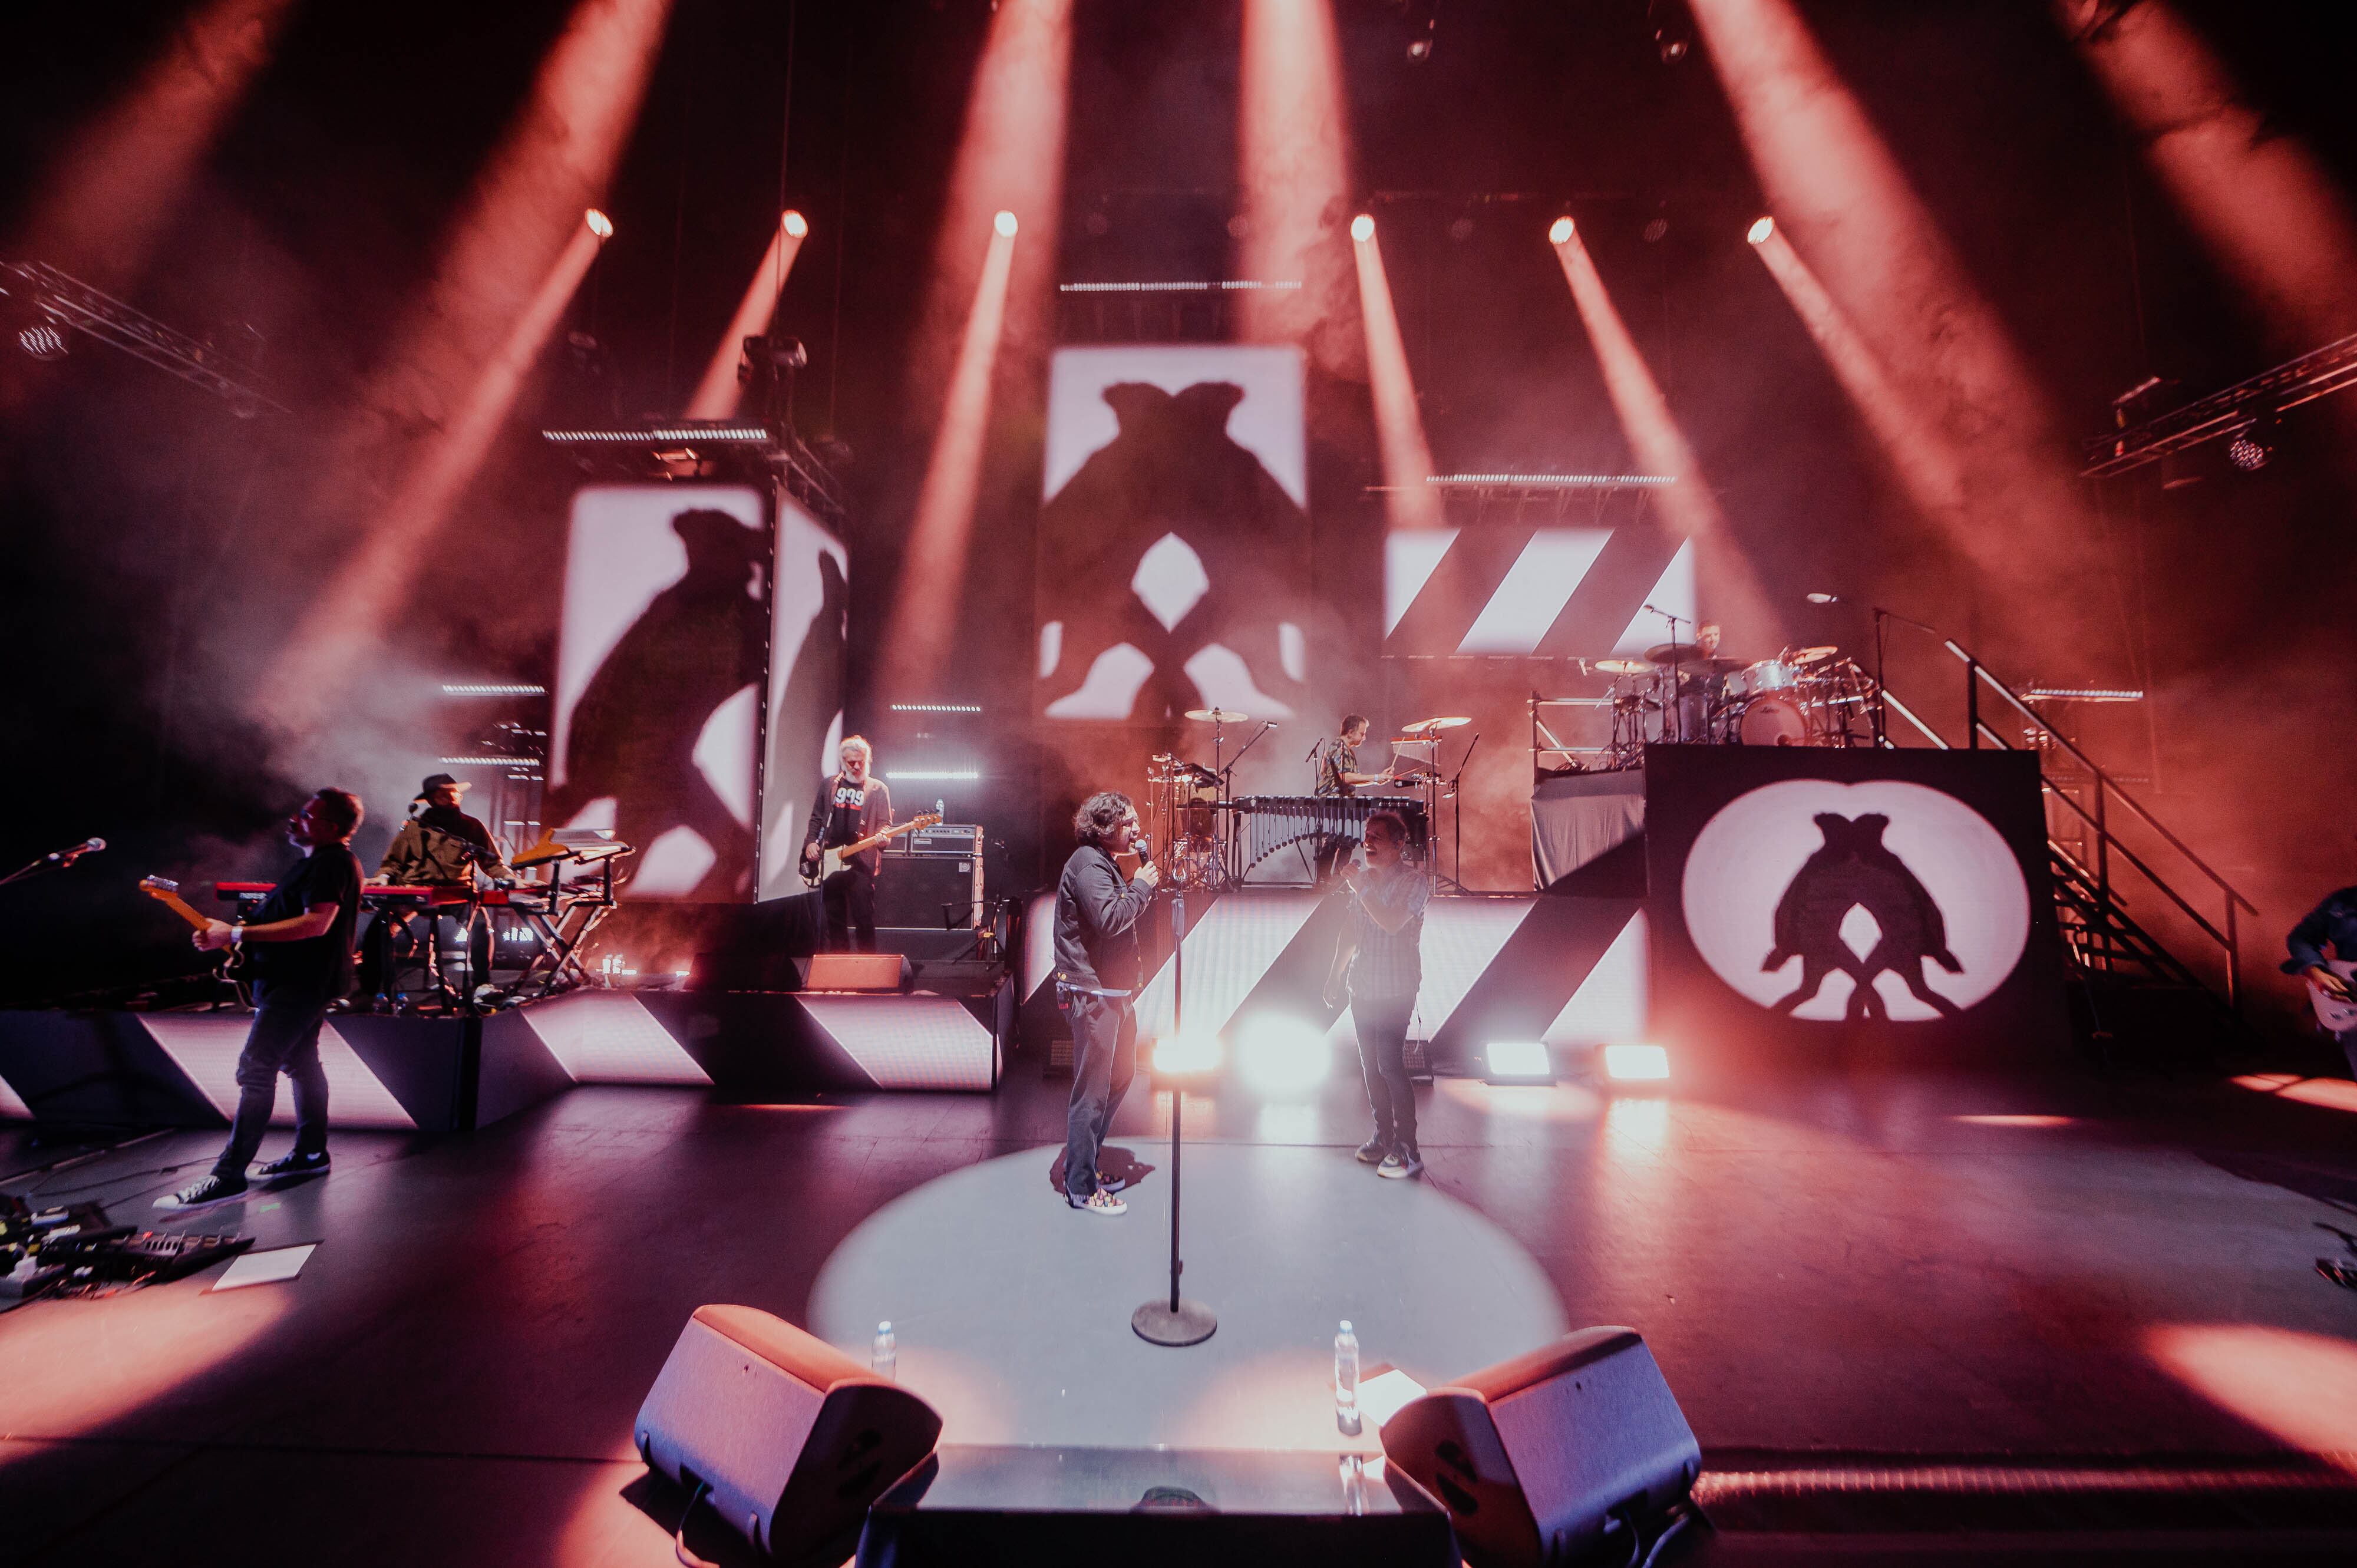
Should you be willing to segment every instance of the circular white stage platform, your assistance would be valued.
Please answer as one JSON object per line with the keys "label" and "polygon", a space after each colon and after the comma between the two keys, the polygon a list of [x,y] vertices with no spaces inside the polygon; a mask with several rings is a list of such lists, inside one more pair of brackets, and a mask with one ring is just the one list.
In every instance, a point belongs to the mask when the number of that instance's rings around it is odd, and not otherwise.
{"label": "circular white stage platform", "polygon": [[[1168,1286],[1168,1144],[1130,1140],[1126,1153],[1154,1167],[1125,1193],[1129,1212],[1111,1219],[1067,1208],[1048,1184],[1055,1146],[996,1159],[935,1180],[877,1211],[837,1248],[812,1288],[812,1330],[865,1362],[879,1318],[895,1324],[899,1380],[942,1412],[945,1443],[1073,1446],[1380,1450],[1372,1422],[1354,1439],[1337,1430],[1331,1394],[1331,1343],[1340,1319],[1352,1319],[1367,1369],[1389,1362],[1428,1387],[1551,1341],[1569,1326],[1550,1283],[1520,1246],[1476,1212],[1420,1182],[1381,1180],[1347,1148],[1189,1144],[1184,1155],[1182,1293],[1218,1314],[1218,1332],[1191,1348],[1158,1348],[1131,1332],[1133,1309]],[[1113,1148],[1101,1168],[1120,1167]]]}

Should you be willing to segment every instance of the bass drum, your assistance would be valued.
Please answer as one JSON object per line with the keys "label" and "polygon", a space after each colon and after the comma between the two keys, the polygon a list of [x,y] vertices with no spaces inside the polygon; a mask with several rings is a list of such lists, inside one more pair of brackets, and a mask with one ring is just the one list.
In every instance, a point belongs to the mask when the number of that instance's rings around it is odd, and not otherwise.
{"label": "bass drum", "polygon": [[1798,696],[1789,692],[1775,692],[1754,698],[1743,707],[1737,729],[1741,744],[1754,746],[1808,746],[1819,743],[1806,708]]}

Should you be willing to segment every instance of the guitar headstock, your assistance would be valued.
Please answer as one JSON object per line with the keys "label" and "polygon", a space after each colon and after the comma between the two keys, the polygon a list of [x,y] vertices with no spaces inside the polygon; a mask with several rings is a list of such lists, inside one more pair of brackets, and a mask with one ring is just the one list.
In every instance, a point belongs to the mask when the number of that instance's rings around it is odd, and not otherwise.
{"label": "guitar headstock", "polygon": [[139,889],[154,897],[177,896],[180,888],[176,880],[150,875],[138,883]]}
{"label": "guitar headstock", "polygon": [[942,811],[936,811],[920,814],[909,825],[916,830],[937,825],[942,821]]}

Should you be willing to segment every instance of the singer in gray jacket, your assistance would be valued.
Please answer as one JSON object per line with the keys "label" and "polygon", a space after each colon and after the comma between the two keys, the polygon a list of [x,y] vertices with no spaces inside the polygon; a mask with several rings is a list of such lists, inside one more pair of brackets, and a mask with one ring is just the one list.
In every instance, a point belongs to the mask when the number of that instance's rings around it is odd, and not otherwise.
{"label": "singer in gray jacket", "polygon": [[[1118,792],[1100,792],[1082,804],[1073,822],[1079,843],[1060,878],[1054,921],[1057,998],[1070,1021],[1073,1041],[1073,1083],[1068,1115],[1064,1183],[1070,1207],[1105,1216],[1124,1214],[1127,1206],[1100,1182],[1096,1169],[1098,1152],[1135,1074],[1136,1027],[1133,1004],[1139,978],[1138,925],[1151,906],[1158,881],[1132,800]],[[1135,877],[1125,876],[1114,857],[1136,846],[1142,863]]]}

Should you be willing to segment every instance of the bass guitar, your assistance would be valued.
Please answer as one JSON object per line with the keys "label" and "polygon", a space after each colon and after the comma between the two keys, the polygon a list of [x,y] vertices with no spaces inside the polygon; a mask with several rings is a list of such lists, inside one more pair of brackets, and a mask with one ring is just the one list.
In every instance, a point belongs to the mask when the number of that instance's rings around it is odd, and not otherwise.
{"label": "bass guitar", "polygon": [[[175,880],[151,875],[142,879],[138,888],[177,914],[193,929],[201,931],[209,926],[209,918],[180,897],[178,884]],[[242,946],[225,950],[213,955],[224,973],[233,975],[243,966],[245,956]]]}
{"label": "bass guitar", "polygon": [[816,888],[829,877],[846,868],[856,854],[878,847],[895,837],[939,824],[942,815],[937,811],[921,814],[906,822],[844,845],[824,847],[814,856],[805,854],[801,865],[806,885]]}
{"label": "bass guitar", "polygon": [[2337,995],[2310,977],[2306,980],[2311,1005],[2319,1024],[2326,1032],[2338,1036],[2357,1027],[2357,988],[2352,982],[2357,980],[2357,961],[2326,960],[2324,966],[2352,990]]}

